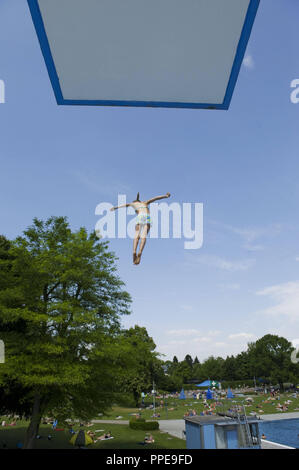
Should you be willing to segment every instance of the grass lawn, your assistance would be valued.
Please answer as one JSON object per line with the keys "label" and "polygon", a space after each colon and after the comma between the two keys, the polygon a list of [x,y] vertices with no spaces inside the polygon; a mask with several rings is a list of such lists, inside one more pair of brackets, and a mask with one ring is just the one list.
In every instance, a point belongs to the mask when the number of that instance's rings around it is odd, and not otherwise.
{"label": "grass lawn", "polygon": [[[153,418],[153,410],[133,408],[127,408],[115,406],[108,412],[104,415],[96,418],[106,420],[111,419],[115,419],[119,416],[123,416],[120,420],[129,420],[132,416],[132,414],[140,412],[143,418],[147,420],[154,419],[182,419],[185,413],[195,409],[198,414],[204,410],[205,408],[202,400],[191,399],[181,400],[175,398],[167,399],[167,410],[159,406],[160,400],[156,399],[156,413],[160,413],[160,418]],[[265,412],[263,414],[284,414],[275,408],[279,402],[282,406],[286,400],[292,400],[292,403],[288,407],[288,412],[299,411],[299,396],[296,400],[289,394],[281,394],[280,399],[271,401],[269,395],[260,395],[256,396],[252,395],[253,401],[254,399],[252,406],[246,406],[246,413],[256,412],[260,416],[259,409]],[[225,407],[228,408],[232,405],[246,405],[245,397],[236,397],[232,400],[221,400]],[[217,407],[216,410],[221,411],[221,407]],[[257,408],[259,404],[262,408]],[[148,402],[147,406],[152,402]]]}
{"label": "grass lawn", "polygon": [[[99,436],[110,430],[115,439],[95,443],[87,448],[94,449],[146,449],[150,448],[155,449],[186,449],[186,444],[184,440],[169,435],[160,431],[155,431],[151,432],[155,440],[154,444],[143,446],[138,444],[138,442],[143,442],[146,432],[134,430],[130,429],[128,425],[124,424],[108,424],[100,421],[103,420],[115,420],[118,416],[122,416],[121,420],[129,420],[133,414],[141,411],[141,416],[147,420],[156,419],[182,419],[185,413],[195,409],[198,415],[204,408],[203,400],[198,400],[190,399],[182,400],[171,398],[167,400],[168,412],[165,407],[161,408],[159,399],[157,400],[156,412],[160,414],[160,418],[153,418],[153,410],[140,409],[136,408],[127,408],[116,406],[115,405],[107,415],[95,417],[99,422],[85,429],[99,432],[95,434]],[[281,394],[278,400],[271,401],[269,396],[262,395],[252,396],[254,401],[252,405],[245,408],[248,416],[251,412],[256,412],[257,415],[268,414],[282,414],[299,410],[299,397],[295,400],[291,394]],[[69,442],[72,435],[67,431],[53,431],[51,425],[40,425],[40,435],[44,437],[36,442],[36,449],[75,449]],[[5,443],[7,448],[16,448],[18,442],[24,442],[24,436],[28,423],[24,421],[19,421],[16,427],[0,427],[0,449],[3,449],[3,443]],[[222,400],[226,409],[234,405],[240,404],[241,405],[246,404],[245,397],[236,397],[232,400]],[[286,412],[280,412],[275,408],[279,402],[282,406],[287,399],[292,401]],[[54,438],[48,442],[47,437],[50,433]],[[215,411],[221,411],[223,407],[217,407]],[[74,430],[78,430],[79,427],[74,426]],[[260,409],[265,413],[258,413]],[[1,422],[3,419],[9,421],[5,418],[0,418]],[[172,412],[169,408],[173,408]]]}
{"label": "grass lawn", "polygon": [[[128,425],[108,424],[95,424],[87,428],[79,428],[82,429],[96,431],[96,435],[100,436],[106,432],[110,431],[114,439],[98,442],[89,446],[88,449],[186,449],[186,441],[169,435],[160,431],[150,431],[155,441],[153,444],[143,445],[137,444],[145,439],[146,431],[131,430]],[[43,439],[36,439],[35,449],[76,449],[69,442],[71,437],[70,433],[65,431],[53,431],[51,425],[41,425],[39,432]],[[14,427],[10,427],[0,428],[0,451],[3,447],[4,442],[8,449],[16,449],[18,441],[24,442],[24,437],[26,430],[27,423],[23,421]],[[54,439],[49,441],[47,437],[50,433]],[[74,430],[78,430],[79,427],[74,426]]]}

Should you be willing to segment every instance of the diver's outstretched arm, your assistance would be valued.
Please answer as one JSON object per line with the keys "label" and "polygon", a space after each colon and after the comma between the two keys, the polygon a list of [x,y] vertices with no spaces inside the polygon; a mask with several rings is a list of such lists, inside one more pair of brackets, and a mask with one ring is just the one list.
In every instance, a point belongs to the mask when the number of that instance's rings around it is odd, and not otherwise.
{"label": "diver's outstretched arm", "polygon": [[112,207],[110,210],[110,211],[114,211],[120,208],[128,207],[132,204],[128,203],[130,204],[123,204],[119,206]]}
{"label": "diver's outstretched arm", "polygon": [[171,196],[169,192],[167,193],[165,194],[167,195],[159,196],[155,197],[146,201],[146,204],[150,204],[155,201],[158,200],[164,199],[165,198],[169,198]]}

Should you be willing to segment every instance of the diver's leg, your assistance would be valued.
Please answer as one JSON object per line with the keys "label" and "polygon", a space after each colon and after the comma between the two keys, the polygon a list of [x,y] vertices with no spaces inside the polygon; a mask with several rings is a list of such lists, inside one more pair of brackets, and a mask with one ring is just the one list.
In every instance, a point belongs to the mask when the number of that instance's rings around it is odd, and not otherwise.
{"label": "diver's leg", "polygon": [[137,256],[137,251],[138,245],[140,238],[140,225],[138,224],[136,224],[135,229],[135,235],[133,245],[133,263],[136,264]]}
{"label": "diver's leg", "polygon": [[143,226],[141,234],[141,239],[139,251],[137,258],[136,264],[139,264],[141,259],[142,253],[144,249],[146,242],[147,236],[151,227],[150,224],[147,224]]}

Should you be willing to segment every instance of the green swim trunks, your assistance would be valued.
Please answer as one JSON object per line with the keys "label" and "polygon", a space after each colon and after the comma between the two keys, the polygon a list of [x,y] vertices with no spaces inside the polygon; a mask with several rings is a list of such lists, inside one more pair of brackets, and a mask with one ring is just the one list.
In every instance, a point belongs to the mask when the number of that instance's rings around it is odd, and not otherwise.
{"label": "green swim trunks", "polygon": [[143,225],[152,224],[152,222],[151,218],[149,214],[139,214],[136,218],[136,224]]}

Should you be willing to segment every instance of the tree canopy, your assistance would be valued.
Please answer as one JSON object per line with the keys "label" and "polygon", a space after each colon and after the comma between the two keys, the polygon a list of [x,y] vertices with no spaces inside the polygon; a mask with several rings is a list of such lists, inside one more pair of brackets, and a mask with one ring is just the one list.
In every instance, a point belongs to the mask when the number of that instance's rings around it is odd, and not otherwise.
{"label": "tree canopy", "polygon": [[210,379],[228,382],[249,380],[253,383],[255,378],[261,381],[267,381],[275,384],[282,384],[287,382],[294,383],[299,383],[299,364],[292,363],[291,358],[291,354],[294,348],[290,342],[286,339],[277,335],[272,335],[268,334],[253,343],[248,344],[247,350],[235,356],[228,356],[225,358],[211,356],[200,362],[196,356],[194,361],[190,355],[186,355],[184,360],[180,362],[175,355],[175,360],[165,362],[166,370],[169,384],[176,383],[179,389],[179,384],[198,383]]}
{"label": "tree canopy", "polygon": [[1,335],[6,347],[6,362],[0,370],[0,384],[4,391],[12,385],[27,392],[24,401],[31,403],[31,422],[27,435],[26,446],[30,448],[43,412],[63,408],[70,414],[85,417],[102,410],[110,403],[114,380],[111,364],[117,366],[119,359],[115,339],[120,333],[120,316],[129,313],[130,296],[123,288],[123,283],[116,274],[115,256],[108,251],[107,244],[98,239],[94,233],[89,235],[83,227],[73,233],[64,217],[53,217],[44,222],[35,218],[32,226],[25,231],[24,235],[11,242],[1,238],[0,251],[0,307]]}

